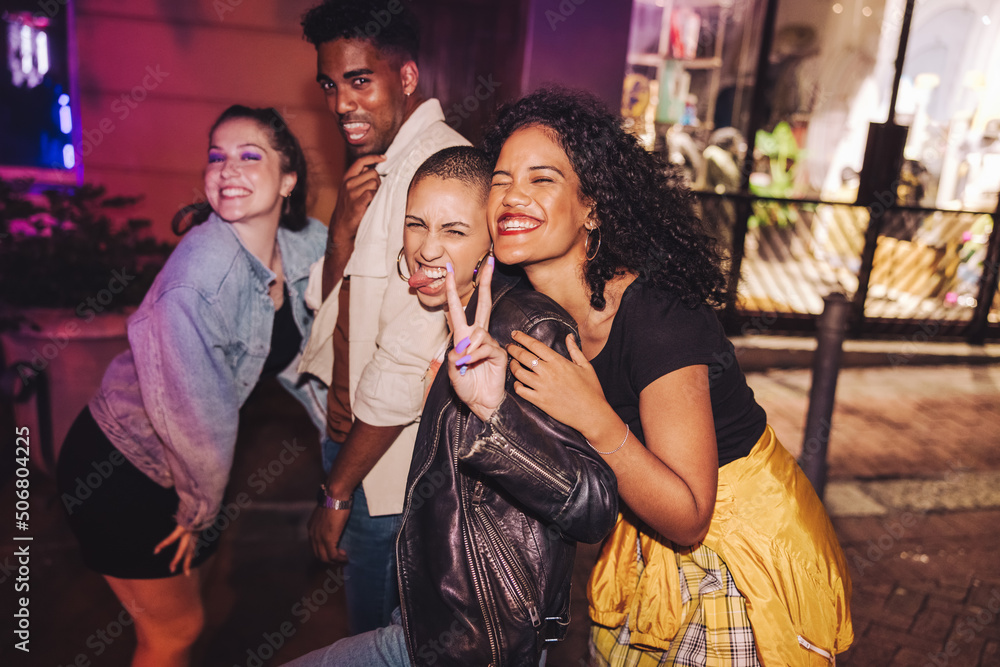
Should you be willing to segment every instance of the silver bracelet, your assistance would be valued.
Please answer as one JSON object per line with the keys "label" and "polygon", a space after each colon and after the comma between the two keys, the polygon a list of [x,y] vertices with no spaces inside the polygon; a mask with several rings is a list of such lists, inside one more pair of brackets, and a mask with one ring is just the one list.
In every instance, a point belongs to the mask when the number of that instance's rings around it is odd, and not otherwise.
{"label": "silver bracelet", "polygon": [[626,433],[621,443],[618,447],[613,450],[606,452],[601,451],[596,449],[589,441],[585,439],[588,445],[596,452],[602,455],[606,456],[615,453],[621,449],[627,442],[630,431],[629,425],[626,422]]}

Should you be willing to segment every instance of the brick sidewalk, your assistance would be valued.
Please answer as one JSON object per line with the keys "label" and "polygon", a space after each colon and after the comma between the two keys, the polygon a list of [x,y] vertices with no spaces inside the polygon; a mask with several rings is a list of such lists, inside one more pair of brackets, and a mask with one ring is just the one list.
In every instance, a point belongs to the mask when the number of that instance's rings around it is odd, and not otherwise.
{"label": "brick sidewalk", "polygon": [[[254,501],[223,535],[220,551],[207,578],[208,626],[200,644],[198,666],[276,665],[344,636],[346,623],[339,569],[319,564],[310,555],[304,530],[319,477],[315,431],[292,400],[277,391],[260,396],[247,412],[228,492],[247,491]],[[833,521],[850,562],[854,584],[853,609],[855,645],[837,661],[842,665],[872,667],[1000,666],[1000,506],[984,506],[955,511],[918,512],[905,495],[879,495],[880,516],[853,515],[849,505]],[[962,483],[964,473],[983,475],[1000,470],[1000,366],[922,367],[844,369],[840,376],[830,442],[831,479],[872,493],[904,479],[914,483],[946,479]],[[33,552],[31,590],[34,637],[31,658],[10,652],[10,641],[0,646],[0,664],[51,667],[71,664],[82,655],[93,666],[126,664],[134,642],[130,629],[116,624],[122,610],[101,578],[83,568],[51,484],[36,475],[32,482]],[[807,370],[748,373],[748,379],[785,446],[796,453],[801,443],[810,378]],[[578,667],[586,649],[587,628],[585,582],[597,548],[582,545],[574,575],[573,623],[567,640],[550,653],[549,667]],[[262,476],[288,439],[310,446],[290,465]],[[295,632],[275,651],[263,643],[287,622]],[[8,524],[3,524],[0,567],[12,557]],[[307,617],[301,611],[305,595],[317,606]],[[2,489],[5,498],[13,498],[11,483]],[[3,595],[4,619],[11,596]],[[115,635],[104,642],[100,631]],[[12,580],[0,575],[6,588]]]}

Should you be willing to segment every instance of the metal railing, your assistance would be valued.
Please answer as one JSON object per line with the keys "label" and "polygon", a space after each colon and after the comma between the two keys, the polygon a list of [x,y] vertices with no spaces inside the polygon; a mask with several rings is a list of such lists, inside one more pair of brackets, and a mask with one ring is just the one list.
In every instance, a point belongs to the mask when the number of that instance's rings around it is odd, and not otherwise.
{"label": "metal railing", "polygon": [[[727,310],[727,323],[732,331],[747,332],[746,322],[755,322],[753,329],[774,332],[813,332],[826,295],[840,291],[856,304],[851,330],[854,336],[880,336],[932,330],[935,336],[979,341],[1000,338],[1000,296],[996,284],[996,260],[992,258],[1000,244],[1000,232],[994,222],[998,214],[898,206],[885,211],[849,203],[696,192],[701,214],[708,228],[731,250],[731,285],[738,286],[736,301]],[[872,224],[878,224],[869,266],[865,271],[866,237]],[[979,304],[984,288],[993,296],[989,304]],[[974,340],[978,331],[982,340]]]}

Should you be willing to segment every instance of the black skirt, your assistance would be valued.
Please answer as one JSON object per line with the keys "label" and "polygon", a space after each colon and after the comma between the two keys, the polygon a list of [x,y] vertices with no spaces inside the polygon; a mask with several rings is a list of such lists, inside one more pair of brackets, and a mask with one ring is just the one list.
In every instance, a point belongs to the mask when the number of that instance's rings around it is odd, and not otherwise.
{"label": "black skirt", "polygon": [[[163,488],[135,467],[114,446],[96,423],[88,407],[78,416],[67,435],[60,453],[57,468],[57,481],[60,499],[72,530],[78,540],[86,566],[102,574],[125,579],[144,579],[167,578],[184,572],[180,563],[175,574],[169,571],[170,563],[176,553],[176,541],[154,556],[153,549],[176,528],[175,516],[180,500],[174,488]],[[201,540],[191,567],[201,565],[218,548],[218,535],[212,540]]]}

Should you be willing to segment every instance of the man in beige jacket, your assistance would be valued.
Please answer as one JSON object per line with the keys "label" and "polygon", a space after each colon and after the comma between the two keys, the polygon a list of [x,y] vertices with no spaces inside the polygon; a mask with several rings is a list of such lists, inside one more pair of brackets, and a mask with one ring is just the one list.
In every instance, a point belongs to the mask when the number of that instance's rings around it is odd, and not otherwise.
{"label": "man in beige jacket", "polygon": [[442,148],[469,143],[448,125],[437,99],[422,100],[417,92],[419,35],[415,20],[401,1],[329,0],[309,11],[303,18],[304,37],[317,47],[317,78],[354,162],[346,171],[330,226],[325,259],[313,268],[308,300],[318,311],[299,370],[316,375],[330,386],[323,462],[329,473],[308,528],[316,556],[327,561],[348,561],[344,573],[352,634],[387,625],[398,602],[394,552],[408,470],[430,362],[447,342],[444,313],[424,310],[395,269],[401,247],[407,189],[414,171],[428,157]]}

